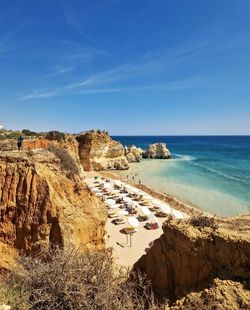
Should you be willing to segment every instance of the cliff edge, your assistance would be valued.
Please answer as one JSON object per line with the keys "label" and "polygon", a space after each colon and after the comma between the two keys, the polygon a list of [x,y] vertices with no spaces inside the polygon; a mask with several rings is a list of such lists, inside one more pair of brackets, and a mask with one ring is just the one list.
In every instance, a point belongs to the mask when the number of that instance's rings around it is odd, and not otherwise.
{"label": "cliff edge", "polygon": [[[104,230],[106,215],[98,199],[93,196],[79,178],[78,173],[77,165],[68,152],[65,150],[52,149],[51,151],[45,150],[0,153],[0,249],[5,252],[7,256],[10,252],[9,262],[14,258],[11,253],[15,250],[22,251],[28,254],[38,250],[42,247],[48,247],[52,245],[58,245],[62,247],[68,247],[73,246],[82,249],[97,248],[103,246]],[[0,259],[0,266],[8,269],[8,258],[2,256]]]}
{"label": "cliff edge", "polygon": [[135,264],[134,269],[144,273],[152,284],[153,290],[157,295],[171,300],[175,300],[185,295],[194,290],[202,290],[207,286],[217,277],[224,280],[235,280],[240,282],[249,284],[250,276],[250,225],[249,216],[231,219],[217,220],[218,227],[195,227],[191,225],[189,221],[180,221],[172,219],[167,220],[163,226],[163,234],[159,239],[155,240],[151,249]]}
{"label": "cliff edge", "polygon": [[114,170],[125,170],[129,168],[128,161],[125,155],[125,150],[123,146],[118,142],[110,138],[107,132],[95,131],[91,131],[76,136],[76,140],[78,141],[79,145],[79,157],[82,165],[85,171],[89,171]]}

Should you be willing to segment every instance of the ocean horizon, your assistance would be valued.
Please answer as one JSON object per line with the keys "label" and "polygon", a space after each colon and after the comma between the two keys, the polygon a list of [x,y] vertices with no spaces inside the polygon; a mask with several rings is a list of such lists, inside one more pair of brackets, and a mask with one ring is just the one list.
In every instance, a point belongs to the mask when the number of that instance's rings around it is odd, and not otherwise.
{"label": "ocean horizon", "polygon": [[133,144],[145,150],[149,144],[160,142],[166,144],[172,155],[172,159],[168,160],[142,160],[142,162],[137,164],[132,164],[129,171],[124,173],[124,175],[130,174],[135,176],[137,181],[141,180],[141,182],[155,189],[172,195],[186,202],[193,204],[202,209],[212,214],[223,216],[234,216],[240,214],[246,214],[250,212],[250,136],[238,135],[221,135],[215,136],[211,135],[161,136],[140,136],[113,136],[114,139],[127,146]]}

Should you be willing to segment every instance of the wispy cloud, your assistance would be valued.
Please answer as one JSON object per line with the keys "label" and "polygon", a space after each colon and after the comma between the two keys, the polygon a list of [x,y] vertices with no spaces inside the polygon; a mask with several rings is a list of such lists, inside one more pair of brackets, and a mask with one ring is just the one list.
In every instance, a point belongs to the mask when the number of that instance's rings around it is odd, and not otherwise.
{"label": "wispy cloud", "polygon": [[36,90],[31,93],[23,96],[21,96],[17,99],[20,101],[23,101],[35,99],[39,99],[44,98],[53,97],[57,95],[58,95],[56,91],[56,90],[44,92],[40,90]]}
{"label": "wispy cloud", "polygon": [[45,79],[53,78],[56,77],[61,76],[73,71],[75,68],[75,66],[64,67],[62,66],[55,66],[57,67],[53,68],[52,72],[39,78],[40,80]]}
{"label": "wispy cloud", "polygon": [[207,79],[201,76],[197,76],[191,78],[183,79],[161,83],[146,85],[132,86],[134,85],[126,86],[109,86],[108,83],[102,83],[106,85],[97,85],[90,82],[88,86],[86,82],[84,89],[76,87],[78,89],[72,89],[67,86],[55,89],[52,91],[47,92],[35,91],[30,94],[25,95],[18,98],[19,101],[23,101],[28,100],[45,98],[59,96],[67,94],[68,95],[85,95],[107,93],[113,93],[135,91],[146,91],[150,90],[167,91],[171,91],[184,90],[198,88],[208,87]]}
{"label": "wispy cloud", "polygon": [[[77,94],[86,94],[109,93],[129,91],[139,91],[156,90],[169,91],[191,89],[196,88],[207,87],[209,83],[205,77],[197,75],[185,79],[181,78],[174,81],[171,78],[171,73],[175,71],[184,64],[190,63],[192,59],[201,55],[205,55],[210,51],[217,47],[214,43],[206,40],[200,41],[189,41],[179,46],[160,51],[152,51],[143,55],[136,61],[129,63],[119,64],[110,68],[96,72],[87,76],[83,79],[64,85],[48,92],[31,92],[31,95],[22,96],[20,100],[57,96],[68,94],[70,95]],[[59,70],[58,74],[63,73],[63,70]]]}
{"label": "wispy cloud", "polygon": [[9,41],[26,25],[29,20],[27,19],[25,19],[7,32],[6,33],[1,39],[0,37],[0,53],[5,53],[8,48]]}

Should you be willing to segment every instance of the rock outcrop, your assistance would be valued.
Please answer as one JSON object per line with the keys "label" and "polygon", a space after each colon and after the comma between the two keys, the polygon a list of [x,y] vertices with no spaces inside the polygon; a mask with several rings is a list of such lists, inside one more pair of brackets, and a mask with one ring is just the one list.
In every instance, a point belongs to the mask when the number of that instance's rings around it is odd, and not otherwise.
{"label": "rock outcrop", "polygon": [[195,310],[211,309],[224,310],[226,309],[231,310],[249,310],[250,306],[250,291],[245,288],[244,285],[238,282],[230,280],[221,280],[217,278],[212,283],[209,287],[199,292],[192,292],[186,296],[181,299],[176,301],[172,306],[165,310]]}
{"label": "rock outcrop", "polygon": [[249,217],[232,219],[221,220],[217,229],[205,227],[206,228],[199,228],[191,226],[188,221],[178,221],[171,218],[163,224],[163,234],[159,239],[155,240],[153,245],[149,252],[145,255],[135,264],[134,268],[146,274],[147,278],[152,284],[153,289],[157,295],[168,298],[172,300],[185,295],[193,290],[203,289],[216,277],[227,280],[249,281],[250,277],[250,235],[249,230],[250,226]]}
{"label": "rock outcrop", "polygon": [[96,170],[94,171],[109,170],[125,170],[129,168],[127,159],[125,155],[125,151],[123,146],[118,142],[111,139],[107,132],[96,131],[92,131],[76,136],[76,140],[78,141],[79,145],[79,157],[85,171],[89,171]]}
{"label": "rock outcrop", "polygon": [[127,159],[129,163],[140,162],[144,153],[144,151],[140,148],[139,148],[134,145],[132,145],[128,147],[125,147],[125,154]]}
{"label": "rock outcrop", "polygon": [[[64,161],[53,153],[45,150],[29,152],[5,152],[0,155],[0,249],[15,249],[24,251],[26,253],[31,253],[42,247],[48,247],[55,244],[64,247],[74,246],[83,250],[87,248],[91,248],[103,246],[104,230],[106,215],[98,200],[90,192],[75,173],[77,170],[68,159]],[[8,266],[8,262],[4,262],[4,266]],[[61,156],[65,156],[64,152]]]}
{"label": "rock outcrop", "polygon": [[166,144],[164,143],[157,143],[153,144],[150,144],[146,152],[144,153],[143,157],[147,158],[156,159],[167,159],[171,158],[171,156],[170,152],[167,148]]}
{"label": "rock outcrop", "polygon": [[[55,138],[47,139],[43,137],[39,137],[31,139],[25,138],[22,146],[22,150],[26,150],[47,149],[51,147],[60,148],[67,150],[77,163],[81,163],[84,170],[87,171],[97,170],[95,171],[106,170],[124,170],[129,168],[127,159],[125,155],[125,149],[120,143],[111,139],[107,132],[95,131],[89,131],[78,135],[63,134],[63,138],[57,139]],[[17,150],[17,145],[16,140],[4,140],[0,142],[0,151],[12,151]],[[137,154],[133,153],[133,156],[138,156]]]}

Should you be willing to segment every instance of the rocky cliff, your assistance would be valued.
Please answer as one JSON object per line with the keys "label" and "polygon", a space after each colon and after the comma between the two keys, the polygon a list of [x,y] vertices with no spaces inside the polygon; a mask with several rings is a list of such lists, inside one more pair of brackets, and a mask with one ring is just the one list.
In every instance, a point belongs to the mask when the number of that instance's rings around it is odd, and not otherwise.
{"label": "rocky cliff", "polygon": [[171,158],[171,156],[170,152],[167,148],[166,144],[164,143],[154,143],[156,144],[151,144],[149,145],[147,150],[146,151],[143,155],[144,158],[159,159],[167,159]]}
{"label": "rocky cliff", "polygon": [[[82,182],[77,174],[77,166],[74,161],[69,161],[67,153],[63,152],[60,154],[43,150],[28,152],[4,152],[0,154],[0,249],[15,249],[30,253],[35,251],[42,247],[48,247],[55,244],[64,247],[74,246],[83,249],[103,246],[104,230],[106,215],[98,200],[93,196]],[[6,266],[7,262],[3,264]]]}
{"label": "rocky cliff", "polygon": [[[128,164],[128,160],[125,155],[125,148],[118,142],[111,139],[107,132],[95,131],[90,131],[76,135],[62,134],[58,138],[51,135],[50,139],[43,137],[31,138],[25,138],[23,142],[22,149],[23,150],[47,149],[51,147],[64,149],[68,151],[75,161],[82,164],[84,170],[88,171],[97,170],[95,171],[106,170],[124,170],[129,168]],[[6,140],[0,141],[0,151],[12,151],[17,150],[17,145],[16,140]],[[137,156],[133,150],[133,156]]]}
{"label": "rocky cliff", "polygon": [[145,255],[136,263],[134,268],[146,274],[151,283],[156,294],[162,297],[166,297],[172,300],[185,295],[192,290],[202,290],[216,277],[226,280],[235,280],[247,283],[250,279],[250,224],[249,217],[245,217],[225,220],[218,220],[218,228],[200,227],[194,227],[187,221],[178,221],[171,218],[163,224],[163,235],[155,241],[149,252]]}
{"label": "rocky cliff", "polygon": [[129,163],[140,162],[144,153],[144,151],[140,148],[139,148],[134,145],[132,145],[128,147],[125,147],[125,154],[127,159]]}
{"label": "rocky cliff", "polygon": [[77,136],[76,139],[79,144],[79,157],[85,171],[89,171],[93,170],[97,171],[106,170],[125,170],[129,168],[127,159],[125,156],[125,151],[123,146],[118,142],[111,139],[107,132],[95,131],[91,131]]}

